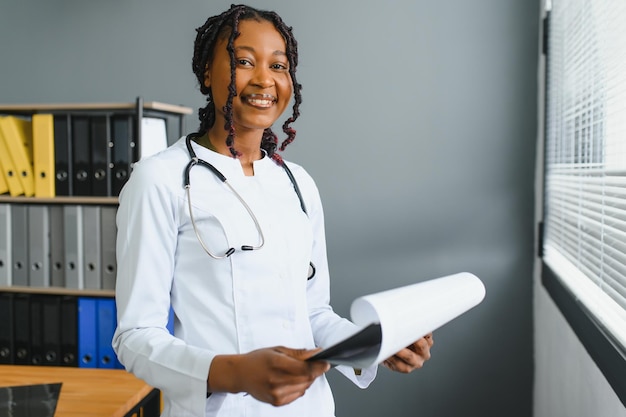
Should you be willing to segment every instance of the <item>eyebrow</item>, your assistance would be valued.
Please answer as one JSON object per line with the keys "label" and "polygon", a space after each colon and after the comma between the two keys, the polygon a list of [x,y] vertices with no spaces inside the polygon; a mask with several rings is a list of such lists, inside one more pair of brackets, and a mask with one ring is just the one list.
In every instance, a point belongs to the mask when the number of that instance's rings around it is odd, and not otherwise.
{"label": "eyebrow", "polygon": [[[236,51],[241,50],[245,50],[251,52],[256,52],[254,48],[250,46],[238,46],[234,48],[235,50]],[[286,52],[285,51],[277,50],[275,51],[274,51],[272,55],[279,56],[287,56]]]}

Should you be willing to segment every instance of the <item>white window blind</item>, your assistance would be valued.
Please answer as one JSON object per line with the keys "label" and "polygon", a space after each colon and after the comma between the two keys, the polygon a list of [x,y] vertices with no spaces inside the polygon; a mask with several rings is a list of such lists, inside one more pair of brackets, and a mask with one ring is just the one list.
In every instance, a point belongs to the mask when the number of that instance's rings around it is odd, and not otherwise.
{"label": "white window blind", "polygon": [[622,349],[626,351],[626,2],[622,0],[551,0],[547,63],[545,177],[544,261],[582,303],[584,307]]}

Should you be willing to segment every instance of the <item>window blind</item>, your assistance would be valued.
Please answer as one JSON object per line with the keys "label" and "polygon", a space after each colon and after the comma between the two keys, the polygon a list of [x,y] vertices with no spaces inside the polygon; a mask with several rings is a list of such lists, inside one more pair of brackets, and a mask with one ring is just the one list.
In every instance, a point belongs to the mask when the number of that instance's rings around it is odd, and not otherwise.
{"label": "window blind", "polygon": [[544,261],[558,276],[595,320],[622,349],[626,352],[626,23],[626,2],[618,0],[552,0],[551,4],[547,59],[544,240],[543,245]]}

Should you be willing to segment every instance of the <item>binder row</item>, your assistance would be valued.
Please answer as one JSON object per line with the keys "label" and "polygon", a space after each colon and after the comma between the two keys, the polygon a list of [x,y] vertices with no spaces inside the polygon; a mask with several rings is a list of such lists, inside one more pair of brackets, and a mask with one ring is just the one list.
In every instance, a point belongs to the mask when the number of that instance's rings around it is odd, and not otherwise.
{"label": "binder row", "polygon": [[114,290],[117,265],[115,249],[116,234],[115,219],[117,206],[96,205],[0,203],[0,287],[25,286],[38,288],[55,287],[74,289]]}
{"label": "binder row", "polygon": [[95,368],[122,368],[111,346],[112,339],[117,323],[115,302],[113,298],[82,297],[63,295],[15,293],[2,292],[0,299],[0,364],[61,366]]}
{"label": "binder row", "polygon": [[[39,294],[0,292],[0,364],[29,365],[43,365],[94,368],[123,368],[112,347],[112,340],[117,324],[117,312],[114,298],[104,297],[93,297],[51,294]],[[171,309],[167,329],[173,335],[173,313]]]}
{"label": "binder row", "polygon": [[[167,147],[167,130],[165,118],[142,117],[139,127],[133,114],[105,112],[90,114],[89,113],[33,114],[30,118],[14,116],[0,116],[0,194],[8,193],[12,196],[52,197],[57,196],[118,196],[129,176],[133,163],[148,155],[155,153]],[[136,139],[140,130],[141,140]]]}

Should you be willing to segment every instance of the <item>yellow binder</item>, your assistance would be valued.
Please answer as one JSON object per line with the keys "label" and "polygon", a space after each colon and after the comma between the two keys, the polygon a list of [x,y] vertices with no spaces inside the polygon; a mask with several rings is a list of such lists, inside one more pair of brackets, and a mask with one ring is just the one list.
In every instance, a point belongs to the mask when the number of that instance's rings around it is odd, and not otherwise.
{"label": "yellow binder", "polygon": [[0,158],[0,194],[5,194],[9,192],[8,182],[6,180],[4,170],[2,163],[2,158]]}
{"label": "yellow binder", "polygon": [[32,130],[31,121],[14,116],[6,116],[0,119],[0,130],[3,135],[5,143],[11,158],[20,182],[23,188],[23,194],[26,196],[34,196],[34,183],[32,165],[32,157],[30,153],[29,145],[32,144]]}
{"label": "yellow binder", "polygon": [[55,197],[55,175],[54,135],[53,114],[34,114],[32,117],[32,142],[33,160],[34,182],[35,189],[34,193],[36,197]]}
{"label": "yellow binder", "polygon": [[[24,194],[24,189],[19,179],[7,145],[4,136],[2,129],[0,129],[0,161],[2,165],[3,175],[9,187],[9,192],[11,196],[18,196]],[[0,117],[0,125],[2,122],[5,117]]]}

